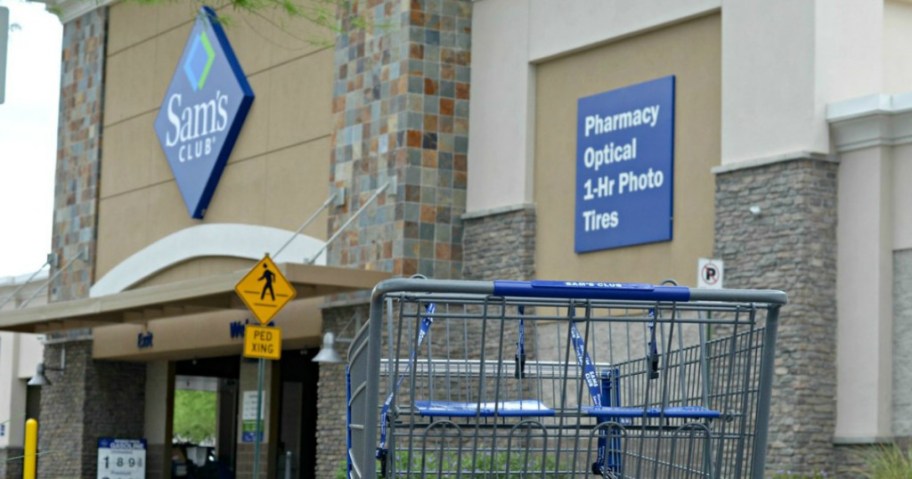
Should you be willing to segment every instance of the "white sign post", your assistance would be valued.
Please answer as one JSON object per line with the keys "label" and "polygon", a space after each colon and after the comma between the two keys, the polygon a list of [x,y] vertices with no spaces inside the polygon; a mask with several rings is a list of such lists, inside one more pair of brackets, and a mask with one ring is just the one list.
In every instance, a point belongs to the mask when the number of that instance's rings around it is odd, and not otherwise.
{"label": "white sign post", "polygon": [[713,259],[701,258],[698,260],[697,283],[697,288],[716,289],[723,289],[724,267],[724,262],[720,259]]}
{"label": "white sign post", "polygon": [[4,103],[5,97],[6,67],[8,52],[8,40],[10,28],[9,15],[9,9],[6,7],[0,6],[0,104]]}
{"label": "white sign post", "polygon": [[97,479],[146,479],[146,449],[147,445],[145,439],[127,439],[99,438],[98,445]]}

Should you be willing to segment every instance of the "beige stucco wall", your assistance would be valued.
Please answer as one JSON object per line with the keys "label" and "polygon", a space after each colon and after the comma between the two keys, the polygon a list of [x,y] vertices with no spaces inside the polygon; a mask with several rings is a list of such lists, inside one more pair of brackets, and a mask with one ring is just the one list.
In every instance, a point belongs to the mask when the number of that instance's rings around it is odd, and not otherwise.
{"label": "beige stucco wall", "polygon": [[[720,15],[710,15],[543,63],[537,66],[535,166],[534,193],[537,216],[536,275],[541,278],[585,280],[591,279],[658,282],[666,278],[675,278],[683,284],[695,283],[697,258],[713,254],[715,179],[709,170],[720,163]],[[676,75],[675,162],[673,241],[576,255],[573,248],[577,99],[582,97],[649,80],[668,75]]]}
{"label": "beige stucco wall", "polygon": [[834,440],[839,443],[871,443],[909,435],[908,421],[910,372],[904,346],[908,340],[910,311],[908,251],[912,242],[912,226],[905,207],[912,198],[907,187],[912,176],[912,146],[909,142],[912,122],[912,93],[869,95],[828,105],[828,116],[833,144],[840,165],[838,174],[837,283],[837,417]]}
{"label": "beige stucco wall", "polygon": [[[256,96],[203,221],[190,219],[152,126],[196,15],[195,4],[177,2],[149,8],[130,1],[110,6],[104,109],[104,142],[101,164],[96,280],[129,256],[173,232],[202,223],[234,223],[264,225],[294,231],[329,197],[329,138],[331,127],[332,48],[305,41],[322,36],[311,22],[276,16],[271,20],[227,10],[230,20],[225,30]],[[193,261],[169,269],[166,280],[186,279],[201,273]],[[303,233],[319,239],[326,239],[326,213],[317,218]],[[207,272],[230,271],[237,268],[236,260],[226,260],[221,266],[209,260],[203,269]],[[281,245],[264,245],[265,252]]]}
{"label": "beige stucco wall", "polygon": [[912,64],[908,60],[908,46],[912,40],[912,3],[902,0],[888,0],[884,2],[883,51],[883,93],[900,93],[907,92],[912,81]]}
{"label": "beige stucco wall", "polygon": [[481,213],[527,204],[533,201],[533,189],[535,64],[658,28],[719,10],[722,0],[591,0],[555,1],[523,0],[477,0],[473,3],[472,46],[472,104],[470,109],[467,202],[467,213]]}

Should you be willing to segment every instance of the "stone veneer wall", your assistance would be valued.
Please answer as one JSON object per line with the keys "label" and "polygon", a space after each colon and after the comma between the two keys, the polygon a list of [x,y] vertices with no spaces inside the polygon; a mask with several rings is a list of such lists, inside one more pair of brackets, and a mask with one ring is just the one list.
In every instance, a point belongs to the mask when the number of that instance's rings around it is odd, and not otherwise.
{"label": "stone veneer wall", "polygon": [[23,463],[22,459],[14,459],[20,457],[24,454],[24,450],[22,448],[12,447],[8,448],[0,449],[0,478],[5,479],[18,479],[22,478],[23,473],[22,471]]}
{"label": "stone veneer wall", "polygon": [[[836,274],[837,164],[815,159],[800,159],[717,174],[715,244],[716,256],[725,260],[725,287],[730,288],[773,288],[787,291],[790,303],[782,308],[776,356],[767,465],[767,471],[787,470],[807,474],[823,470],[832,473],[836,460],[832,440],[835,426],[836,358]],[[753,204],[763,209],[760,215],[754,217],[748,210]]]}
{"label": "stone veneer wall", "polygon": [[[418,273],[437,278],[458,278],[462,268],[462,225],[459,216],[464,212],[467,169],[470,43],[472,2],[465,0],[357,0],[341,13],[343,34],[337,38],[335,56],[331,184],[347,189],[346,205],[330,211],[329,232],[333,233],[380,187],[395,178],[395,190],[387,190],[328,250],[328,265],[367,267],[407,276]],[[366,30],[353,27],[353,19],[359,16],[373,24]]]}
{"label": "stone veneer wall", "polygon": [[92,340],[61,343],[45,345],[43,360],[48,367],[60,367],[61,351],[65,350],[66,362],[64,371],[48,370],[47,375],[52,384],[43,387],[41,395],[41,423],[39,427],[39,452],[47,454],[38,460],[38,477],[58,478],[71,477],[95,477],[97,470],[97,440],[102,437],[143,438],[145,389],[145,364],[96,361],[92,359]]}
{"label": "stone veneer wall", "polygon": [[[58,257],[56,271],[72,262],[52,283],[49,293],[50,302],[87,297],[93,280],[96,237],[97,232],[96,223],[102,126],[104,61],[105,53],[107,8],[98,8],[65,24],[63,30],[62,61],[57,163],[52,243],[52,250]],[[85,255],[81,261],[75,259],[81,254]]]}
{"label": "stone veneer wall", "polygon": [[[315,477],[319,479],[333,479],[341,464],[346,461],[346,429],[347,405],[345,385],[345,364],[320,363],[319,368],[317,395],[317,408],[318,412],[316,437],[317,442],[316,472]],[[366,324],[369,314],[369,303],[337,307],[330,307],[323,310],[324,330],[336,332],[336,337],[341,339],[341,333],[350,336],[354,334],[356,324]],[[335,348],[342,358],[347,360],[347,343],[336,341]]]}
{"label": "stone veneer wall", "polygon": [[463,242],[464,260],[463,275],[465,279],[480,280],[509,279],[514,280],[524,280],[533,279],[535,272],[534,264],[536,219],[534,207],[526,207],[520,209],[464,218],[465,233]]}
{"label": "stone veneer wall", "polygon": [[893,348],[893,434],[899,439],[907,440],[912,439],[912,374],[912,350],[908,346],[912,341],[912,250],[894,251],[893,260],[893,268],[894,280],[893,289],[894,301]]}

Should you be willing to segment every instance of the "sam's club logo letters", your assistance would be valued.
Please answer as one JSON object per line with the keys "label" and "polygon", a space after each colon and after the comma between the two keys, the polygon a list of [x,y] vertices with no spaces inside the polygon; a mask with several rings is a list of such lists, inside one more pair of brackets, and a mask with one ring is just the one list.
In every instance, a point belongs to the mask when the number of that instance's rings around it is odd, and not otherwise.
{"label": "sam's club logo letters", "polygon": [[[178,147],[178,158],[181,163],[210,154],[217,139],[217,134],[225,131],[228,125],[228,114],[227,109],[228,97],[216,89],[214,98],[189,106],[183,107],[183,94],[173,93],[168,99],[168,121],[171,127],[166,134],[165,144],[169,148]],[[205,32],[201,32],[192,42],[188,56],[181,66],[189,84],[194,91],[201,91],[205,85],[215,58],[215,53]]]}
{"label": "sam's club logo letters", "polygon": [[213,11],[207,7],[203,7],[192,30],[164,98],[155,123],[156,132],[188,211],[193,218],[201,219],[204,215],[254,97],[253,92]]}
{"label": "sam's club logo letters", "polygon": [[229,101],[228,96],[216,91],[213,99],[182,108],[182,94],[172,94],[168,101],[168,121],[171,126],[166,135],[166,146],[170,148],[178,147],[178,160],[182,163],[202,156],[211,154],[213,147],[218,139],[217,134],[225,131],[228,125],[228,119],[227,106]]}

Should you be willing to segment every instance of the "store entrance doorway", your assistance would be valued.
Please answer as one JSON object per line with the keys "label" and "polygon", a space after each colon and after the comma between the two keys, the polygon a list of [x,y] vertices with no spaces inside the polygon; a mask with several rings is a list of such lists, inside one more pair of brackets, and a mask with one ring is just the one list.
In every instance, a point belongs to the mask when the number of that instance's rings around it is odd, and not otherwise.
{"label": "store entrance doorway", "polygon": [[238,407],[238,380],[240,372],[240,359],[235,356],[179,361],[175,363],[173,406],[171,466],[171,477],[175,479],[218,479],[235,476],[237,448],[236,444]]}

